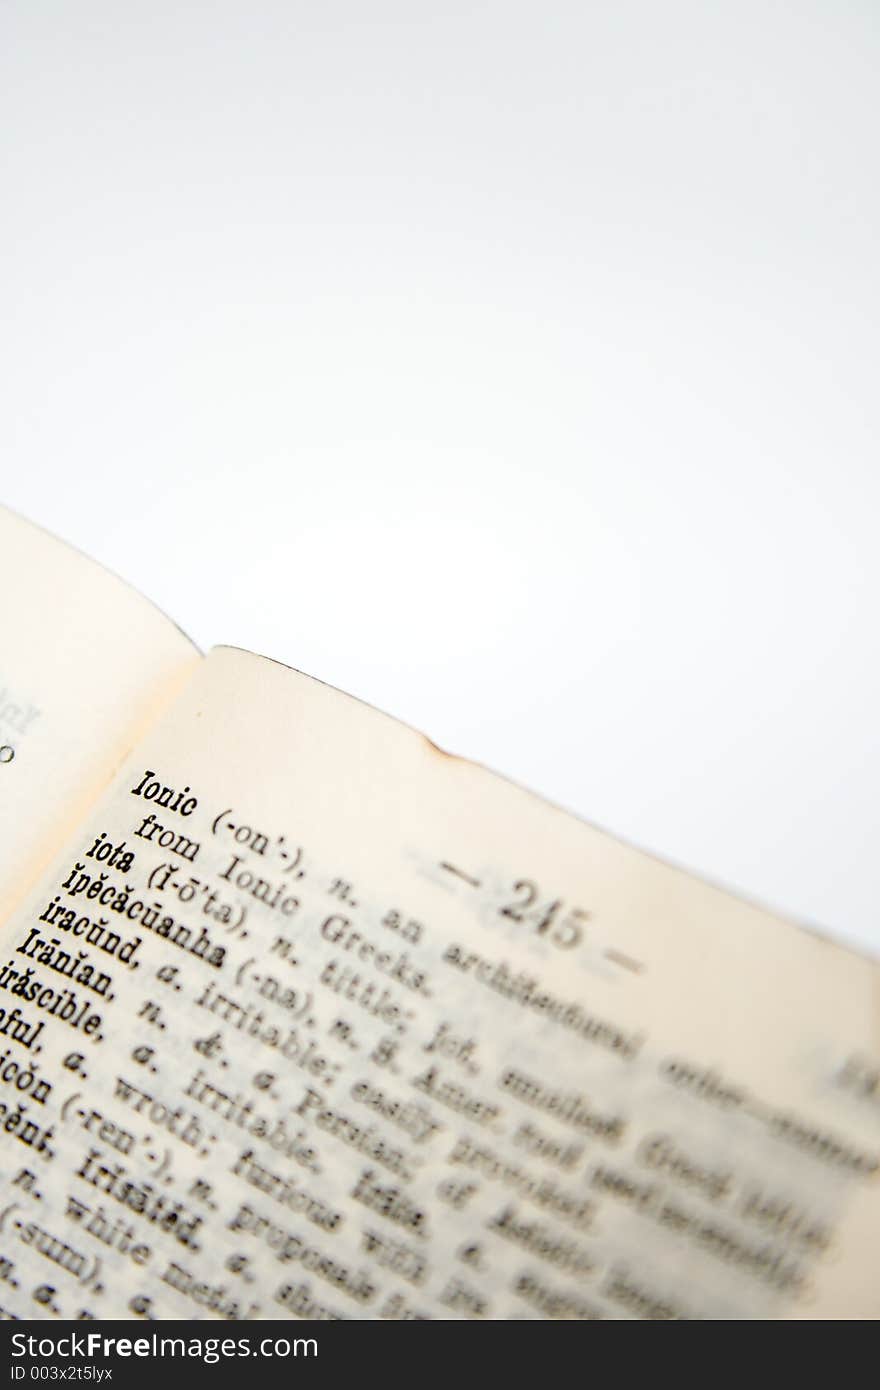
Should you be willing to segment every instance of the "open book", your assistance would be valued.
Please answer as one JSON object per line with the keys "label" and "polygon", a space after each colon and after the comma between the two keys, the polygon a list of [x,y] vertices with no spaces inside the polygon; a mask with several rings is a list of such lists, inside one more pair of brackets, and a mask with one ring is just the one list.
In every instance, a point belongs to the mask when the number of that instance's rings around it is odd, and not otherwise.
{"label": "open book", "polygon": [[638,852],[336,690],[262,657],[224,647],[203,656],[164,616],[102,568],[13,515],[0,511],[0,1173],[0,1307],[15,1318],[868,1318],[880,1313],[880,976],[879,965]]}

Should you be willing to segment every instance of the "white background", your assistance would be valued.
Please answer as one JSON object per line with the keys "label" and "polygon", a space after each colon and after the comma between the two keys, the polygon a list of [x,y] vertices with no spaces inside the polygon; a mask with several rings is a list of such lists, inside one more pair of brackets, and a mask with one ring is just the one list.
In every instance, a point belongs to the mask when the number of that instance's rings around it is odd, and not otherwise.
{"label": "white background", "polygon": [[880,14],[874,2],[502,1],[210,0],[205,4],[6,0],[0,6],[0,167],[2,171],[2,500],[119,572],[163,606],[203,647],[224,641],[265,652],[363,697],[626,838],[782,910],[880,950],[877,546]]}

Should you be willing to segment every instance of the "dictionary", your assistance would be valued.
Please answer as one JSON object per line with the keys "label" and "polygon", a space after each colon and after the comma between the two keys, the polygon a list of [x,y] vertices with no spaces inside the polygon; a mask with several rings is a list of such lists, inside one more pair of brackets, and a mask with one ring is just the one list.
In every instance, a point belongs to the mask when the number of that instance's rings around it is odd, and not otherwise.
{"label": "dictionary", "polygon": [[0,1315],[26,1319],[410,1320],[873,1319],[880,1313],[880,973],[878,963],[623,843],[353,698],[268,658],[226,646],[204,653],[124,581],[11,512],[0,512]]}

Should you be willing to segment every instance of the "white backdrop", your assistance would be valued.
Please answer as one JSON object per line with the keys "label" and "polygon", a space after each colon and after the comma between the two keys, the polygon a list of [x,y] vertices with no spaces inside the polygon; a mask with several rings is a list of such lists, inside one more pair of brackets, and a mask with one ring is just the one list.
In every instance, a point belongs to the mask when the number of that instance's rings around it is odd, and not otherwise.
{"label": "white backdrop", "polygon": [[5,0],[0,10],[0,247],[3,269],[1,500],[76,544],[148,593],[204,647],[224,641],[265,652],[363,697],[632,841],[782,910],[879,950],[878,545],[878,146],[880,19],[869,0],[770,6],[763,0],[446,1],[396,0],[157,0],[139,5],[111,0]]}

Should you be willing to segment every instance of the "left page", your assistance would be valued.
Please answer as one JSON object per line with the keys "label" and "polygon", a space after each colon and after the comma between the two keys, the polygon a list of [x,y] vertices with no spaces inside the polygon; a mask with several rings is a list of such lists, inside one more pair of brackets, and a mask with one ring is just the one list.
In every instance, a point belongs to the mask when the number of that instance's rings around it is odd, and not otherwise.
{"label": "left page", "polygon": [[182,687],[201,661],[199,650],[150,602],[102,567],[8,510],[0,508],[0,924],[84,815],[128,751]]}

